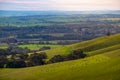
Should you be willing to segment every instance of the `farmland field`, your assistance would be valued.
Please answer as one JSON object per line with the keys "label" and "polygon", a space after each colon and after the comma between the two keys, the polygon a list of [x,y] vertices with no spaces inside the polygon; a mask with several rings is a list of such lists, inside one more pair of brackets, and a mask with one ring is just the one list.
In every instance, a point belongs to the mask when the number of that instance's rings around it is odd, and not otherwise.
{"label": "farmland field", "polygon": [[[37,50],[41,48],[46,46],[52,48],[56,48],[62,46],[60,45],[53,45],[49,44],[51,45],[43,44],[29,44],[25,45],[17,45],[22,48],[26,48],[26,47],[31,50]],[[0,49],[4,49],[8,47],[6,46],[0,46]]]}

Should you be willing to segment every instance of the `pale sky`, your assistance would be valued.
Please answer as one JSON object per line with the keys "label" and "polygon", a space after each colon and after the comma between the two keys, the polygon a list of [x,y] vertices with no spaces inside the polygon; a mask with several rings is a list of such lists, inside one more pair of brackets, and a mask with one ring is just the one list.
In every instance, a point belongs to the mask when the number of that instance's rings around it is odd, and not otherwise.
{"label": "pale sky", "polygon": [[120,0],[0,0],[0,10],[60,10],[73,11],[88,10],[120,10]]}

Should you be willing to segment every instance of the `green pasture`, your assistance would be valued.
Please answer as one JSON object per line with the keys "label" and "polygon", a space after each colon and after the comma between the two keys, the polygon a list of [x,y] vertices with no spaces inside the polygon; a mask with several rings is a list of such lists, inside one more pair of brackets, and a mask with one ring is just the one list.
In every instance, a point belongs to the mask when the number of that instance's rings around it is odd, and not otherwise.
{"label": "green pasture", "polygon": [[[36,50],[46,46],[53,48],[51,49],[59,47],[62,45],[58,45],[48,44],[27,44],[25,45],[17,45],[22,48],[27,48],[31,50]],[[7,46],[0,46],[1,49],[3,49],[7,48]]]}
{"label": "green pasture", "polygon": [[23,68],[18,68],[20,69],[14,68],[8,68],[0,69],[0,80],[120,80],[120,34],[114,34],[116,35],[106,36],[102,37],[86,41],[70,45],[64,46],[63,46],[49,50],[44,51],[47,53],[49,59],[55,55],[59,54],[64,55],[68,54],[72,52],[72,50],[78,49],[82,49],[88,56],[86,58],[82,59],[75,60],[62,62],[58,63],[43,65],[44,66],[39,66]]}

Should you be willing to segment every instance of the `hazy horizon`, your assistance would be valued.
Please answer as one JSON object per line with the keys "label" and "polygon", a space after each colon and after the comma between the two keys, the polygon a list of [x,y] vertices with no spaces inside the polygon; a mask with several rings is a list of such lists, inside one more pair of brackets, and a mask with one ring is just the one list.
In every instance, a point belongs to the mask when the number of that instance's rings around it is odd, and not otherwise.
{"label": "hazy horizon", "polygon": [[31,11],[88,11],[103,10],[120,10],[120,1],[118,0],[111,0],[107,1],[103,0],[88,0],[90,1],[86,0],[83,1],[79,0],[59,0],[61,1],[53,0],[34,0],[36,1],[30,0],[0,0],[0,10],[15,10],[19,11],[23,10],[24,12],[24,10]]}

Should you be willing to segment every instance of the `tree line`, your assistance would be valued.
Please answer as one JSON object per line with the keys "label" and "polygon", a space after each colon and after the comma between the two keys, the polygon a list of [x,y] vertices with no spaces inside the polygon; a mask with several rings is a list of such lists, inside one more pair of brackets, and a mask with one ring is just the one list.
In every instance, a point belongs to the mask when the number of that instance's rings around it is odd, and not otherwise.
{"label": "tree line", "polygon": [[84,52],[82,50],[78,49],[79,50],[72,50],[74,51],[70,54],[66,55],[56,55],[51,58],[47,61],[45,60],[48,58],[46,53],[45,52],[35,53],[29,55],[26,53],[18,54],[14,54],[7,56],[9,55],[4,55],[0,54],[0,68],[19,68],[28,67],[42,65],[50,64],[60,62],[72,60],[78,59],[86,57],[86,53],[85,55]]}

